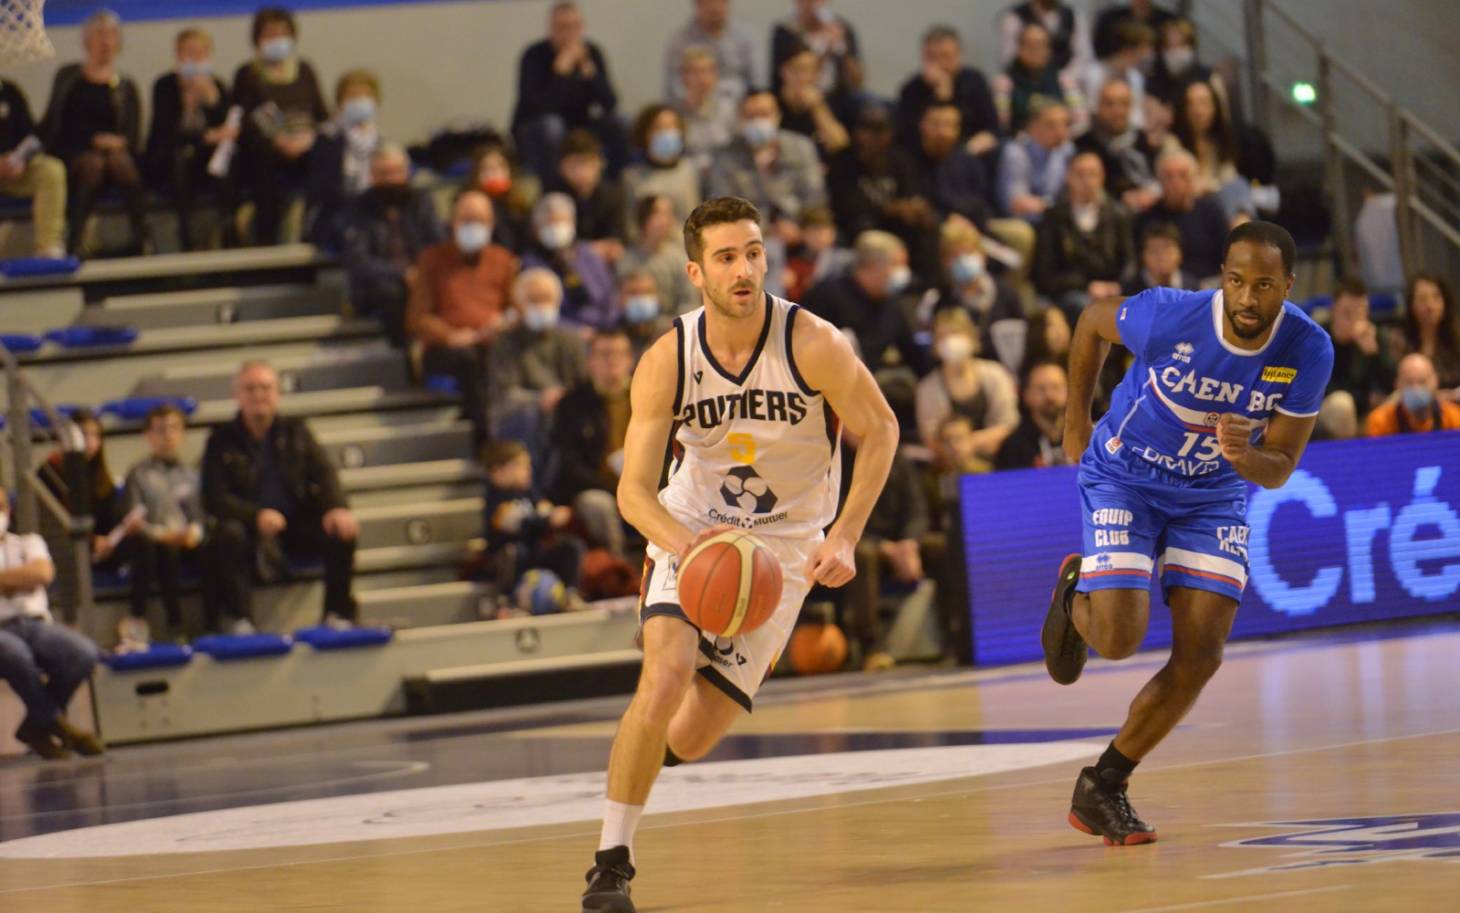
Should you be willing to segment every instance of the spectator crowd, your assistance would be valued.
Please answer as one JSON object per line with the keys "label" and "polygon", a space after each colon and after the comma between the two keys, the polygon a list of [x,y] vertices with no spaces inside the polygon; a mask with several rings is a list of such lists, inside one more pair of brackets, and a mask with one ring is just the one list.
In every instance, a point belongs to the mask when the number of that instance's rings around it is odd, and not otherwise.
{"label": "spectator crowd", "polygon": [[[693,0],[663,52],[663,97],[626,112],[606,56],[576,3],[552,4],[544,37],[520,53],[517,102],[507,128],[478,137],[443,215],[403,149],[376,127],[386,89],[369,70],[349,70],[325,96],[288,9],[261,8],[252,21],[253,56],[226,82],[218,77],[207,31],[190,27],[177,34],[175,67],[153,84],[150,127],[143,131],[139,86],[115,67],[123,32],[115,14],[97,12],[83,26],[85,60],[61,68],[40,121],[14,83],[0,83],[0,194],[33,199],[37,254],[83,251],[87,220],[106,191],[120,196],[133,233],[129,251],[148,250],[147,189],[175,207],[184,249],[203,243],[190,227],[204,199],[226,212],[222,244],[276,244],[290,198],[304,199],[303,234],[342,257],[354,310],[378,318],[392,343],[412,351],[422,383],[457,392],[487,470],[485,578],[512,592],[529,573],[550,574],[563,591],[603,596],[631,591],[635,531],[623,527],[613,502],[629,413],[628,380],[639,353],[700,299],[687,280],[680,225],[701,199],[733,193],[763,213],[771,293],[789,296],[845,331],[903,423],[905,448],[857,558],[866,575],[842,612],[866,658],[878,652],[876,600],[926,576],[936,580],[950,651],[966,648],[946,544],[954,530],[957,474],[1061,465],[1070,332],[1091,300],[1159,286],[1215,288],[1227,230],[1273,203],[1267,140],[1237,117],[1224,79],[1201,57],[1192,23],[1147,0],[1109,8],[1093,22],[1061,0],[1020,1],[1000,15],[1000,59],[972,61],[956,27],[935,23],[908,54],[908,75],[894,98],[880,98],[864,85],[858,30],[829,0],[795,0],[764,43],[726,0]],[[200,473],[177,462],[184,416],[163,408],[146,419],[151,454],[115,485],[105,464],[99,424],[84,417],[97,522],[96,562],[132,567],[133,612],[120,631],[125,642],[146,643],[146,601],[156,588],[176,626],[179,568],[195,561],[215,587],[213,627],[250,631],[252,586],[288,576],[300,562],[324,565],[327,622],[344,626],[355,616],[350,577],[357,527],[330,462],[302,422],[278,416],[279,380],[267,363],[248,362],[237,375],[238,419],[211,432]],[[1409,281],[1393,324],[1376,321],[1362,283],[1340,282],[1323,319],[1335,342],[1335,366],[1319,433],[1334,438],[1460,428],[1460,312],[1445,280],[1424,274]],[[1102,378],[1097,408],[1129,362],[1118,348]]]}

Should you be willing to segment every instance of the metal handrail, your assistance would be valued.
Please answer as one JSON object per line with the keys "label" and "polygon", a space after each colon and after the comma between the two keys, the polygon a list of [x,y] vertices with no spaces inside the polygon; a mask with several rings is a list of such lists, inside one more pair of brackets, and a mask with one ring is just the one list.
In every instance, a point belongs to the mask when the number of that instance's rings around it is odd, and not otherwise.
{"label": "metal handrail", "polygon": [[1460,169],[1460,151],[1426,123],[1407,110],[1401,109],[1401,115],[1407,122],[1409,128],[1419,133],[1427,141],[1433,145],[1436,149],[1454,162],[1457,168]]}

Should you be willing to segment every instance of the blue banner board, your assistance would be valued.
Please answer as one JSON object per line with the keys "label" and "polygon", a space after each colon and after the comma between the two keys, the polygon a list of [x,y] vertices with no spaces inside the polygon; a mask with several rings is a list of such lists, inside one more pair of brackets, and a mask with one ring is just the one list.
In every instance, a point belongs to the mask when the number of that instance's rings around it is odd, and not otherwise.
{"label": "blue banner board", "polygon": [[[1249,637],[1321,627],[1460,611],[1460,431],[1311,444],[1288,483],[1278,490],[1251,489],[1248,512],[1250,579],[1235,622],[1233,637]],[[1063,467],[967,476],[961,480],[961,504],[975,662],[984,665],[1041,659],[1039,634],[1060,560],[1080,548],[1081,530],[1075,468]],[[1154,648],[1170,644],[1170,617],[1153,580],[1151,621],[1145,647]]]}

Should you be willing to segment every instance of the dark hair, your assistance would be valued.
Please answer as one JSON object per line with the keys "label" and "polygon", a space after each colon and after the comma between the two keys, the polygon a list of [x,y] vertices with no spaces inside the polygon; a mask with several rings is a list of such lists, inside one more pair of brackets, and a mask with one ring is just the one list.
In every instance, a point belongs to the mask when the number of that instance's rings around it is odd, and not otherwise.
{"label": "dark hair", "polygon": [[[88,424],[94,425],[102,435],[102,443],[94,460],[90,461],[89,472],[92,491],[92,503],[94,507],[110,503],[115,495],[116,487],[106,460],[104,429],[98,415],[90,408],[82,407],[69,412],[69,419],[79,427]],[[59,452],[51,458],[59,459]],[[68,506],[73,502],[67,499]]]}
{"label": "dark hair", "polygon": [[707,200],[696,207],[687,219],[684,226],[685,249],[689,259],[697,263],[701,262],[704,253],[703,230],[711,226],[749,220],[759,225],[762,220],[761,214],[754,204],[743,198],[732,196],[721,196]]}
{"label": "dark hair", "polygon": [[740,98],[738,109],[743,111],[744,105],[751,99],[763,95],[768,95],[776,102],[779,108],[779,100],[777,95],[771,88],[764,86],[751,86],[746,89],[745,94]]}
{"label": "dark hair", "polygon": [[481,451],[482,462],[489,471],[498,469],[515,459],[528,453],[527,449],[522,443],[512,440],[497,440],[484,444]]}
{"label": "dark hair", "polygon": [[1455,361],[1460,361],[1460,311],[1457,311],[1455,295],[1447,282],[1437,274],[1421,272],[1412,276],[1406,284],[1404,302],[1404,333],[1412,349],[1418,350],[1420,342],[1419,327],[1415,319],[1412,305],[1418,284],[1422,282],[1429,282],[1437,287],[1443,302],[1443,310],[1438,328],[1437,353],[1444,351]]}
{"label": "dark hair", "polygon": [[664,194],[654,194],[650,193],[639,198],[634,203],[632,216],[635,228],[642,232],[643,228],[658,202],[667,198]]}
{"label": "dark hair", "polygon": [[258,9],[252,20],[252,42],[256,47],[259,43],[262,33],[267,26],[276,23],[282,23],[288,26],[290,32],[294,37],[298,37],[298,26],[292,11],[282,6],[266,6]]}
{"label": "dark hair", "polygon": [[1367,297],[1368,289],[1365,283],[1358,277],[1350,276],[1341,279],[1335,286],[1332,296],[1334,300],[1342,296],[1357,297]]}
{"label": "dark hair", "polygon": [[1051,367],[1059,369],[1068,380],[1068,372],[1065,363],[1057,358],[1049,357],[1038,357],[1021,365],[1019,379],[1019,386],[1021,397],[1028,385],[1033,373],[1037,370],[1044,367]]}
{"label": "dark hair", "polygon": [[1140,245],[1143,250],[1148,241],[1156,239],[1164,239],[1176,244],[1179,248],[1183,248],[1182,237],[1179,229],[1169,221],[1155,221],[1142,232],[1140,239]]}
{"label": "dark hair", "polygon": [[578,128],[570,131],[565,135],[558,148],[558,161],[573,155],[590,155],[602,157],[602,145],[596,136],[586,129]]}
{"label": "dark hair", "polygon": [[617,324],[594,331],[589,343],[589,350],[600,341],[611,341],[621,339],[632,344],[632,341],[627,329],[621,324]]}
{"label": "dark hair", "polygon": [[1280,252],[1285,275],[1290,276],[1294,274],[1296,258],[1296,246],[1292,237],[1286,229],[1272,222],[1257,220],[1251,220],[1232,228],[1229,232],[1223,247],[1223,263],[1225,263],[1231,247],[1237,242],[1245,242],[1275,247]]}
{"label": "dark hair", "polygon": [[1214,112],[1213,121],[1208,137],[1215,142],[1220,163],[1235,163],[1237,156],[1237,147],[1235,131],[1223,98],[1210,83],[1199,80],[1188,81],[1176,94],[1172,125],[1172,132],[1183,147],[1194,155],[1198,156],[1197,142],[1201,137],[1196,136],[1191,127],[1189,117],[1190,113],[1189,94],[1192,88],[1199,86],[1205,88],[1213,98]]}
{"label": "dark hair", "polygon": [[929,27],[922,36],[922,42],[924,46],[941,40],[951,40],[961,45],[961,36],[954,26],[944,23],[938,23]]}
{"label": "dark hair", "polygon": [[171,403],[162,403],[151,408],[146,414],[144,422],[144,430],[150,430],[154,422],[170,416],[175,416],[182,422],[186,423],[186,417],[183,411],[177,406]]}
{"label": "dark hair", "polygon": [[649,133],[655,120],[662,114],[666,112],[672,113],[679,122],[679,127],[682,133],[684,129],[683,117],[674,107],[663,103],[653,103],[642,109],[635,121],[632,131],[632,140],[636,148],[640,150],[648,150]]}
{"label": "dark hair", "polygon": [[1117,51],[1144,46],[1153,45],[1156,38],[1155,31],[1146,24],[1128,20],[1118,24],[1113,33],[1115,47]]}

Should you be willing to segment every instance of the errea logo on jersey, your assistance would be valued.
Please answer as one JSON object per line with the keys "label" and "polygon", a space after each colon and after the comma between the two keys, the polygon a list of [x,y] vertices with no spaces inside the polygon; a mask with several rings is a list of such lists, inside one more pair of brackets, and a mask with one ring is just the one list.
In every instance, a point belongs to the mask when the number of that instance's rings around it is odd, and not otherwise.
{"label": "errea logo on jersey", "polygon": [[1297,370],[1289,367],[1269,366],[1263,369],[1261,376],[1261,381],[1265,382],[1284,383],[1290,383],[1296,378]]}
{"label": "errea logo on jersey", "polygon": [[1194,348],[1193,344],[1189,342],[1182,342],[1176,345],[1172,357],[1176,360],[1185,363],[1191,363]]}

